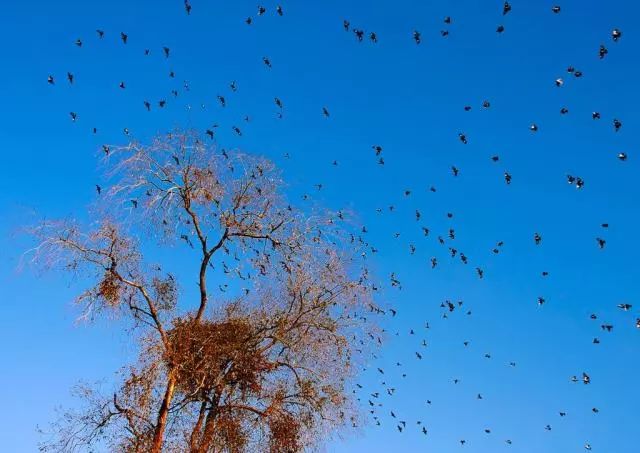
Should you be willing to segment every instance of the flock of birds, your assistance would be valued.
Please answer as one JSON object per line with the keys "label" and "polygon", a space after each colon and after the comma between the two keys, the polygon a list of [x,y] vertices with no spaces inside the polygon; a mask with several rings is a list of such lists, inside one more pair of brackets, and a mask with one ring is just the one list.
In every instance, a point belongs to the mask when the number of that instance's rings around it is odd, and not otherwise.
{"label": "flock of birds", "polygon": [[[362,404],[367,407],[375,425],[382,425],[389,417],[399,434],[414,428],[426,436],[430,431],[422,420],[408,421],[400,418],[397,411],[385,409],[380,400],[381,395],[393,396],[396,391],[384,369],[376,368],[382,378],[381,388],[371,392],[365,392],[363,385],[357,384],[354,390]],[[423,237],[435,237],[450,258],[457,259],[464,265],[470,265],[478,278],[483,279],[486,271],[481,266],[474,264],[471,258],[456,245],[456,230],[453,226],[442,234],[433,233],[430,226],[419,224]],[[353,26],[350,20],[342,19],[342,31],[352,34],[358,42],[378,43],[380,36],[376,31],[369,31]],[[446,300],[440,304],[441,317],[445,319],[460,311],[469,317],[473,312],[461,301]],[[286,12],[280,4],[271,9],[258,5],[255,16],[246,17],[243,22],[250,27],[260,17],[270,14],[280,17]],[[581,78],[584,72],[568,65],[565,77],[559,77],[554,81],[550,81],[550,85],[559,88],[564,86],[568,77]],[[164,108],[167,104],[169,96],[154,100],[140,99],[141,107],[149,111],[155,108]],[[609,224],[602,222],[600,232],[594,235],[594,246],[603,249],[607,246],[606,234]],[[580,370],[568,378],[572,383],[588,385],[592,382],[588,371]],[[372,144],[372,157],[378,165],[385,165],[385,150],[381,144]],[[577,190],[582,190],[586,183],[580,175],[567,174],[566,181]],[[600,321],[597,313],[592,313],[589,319],[599,323],[603,335],[612,332],[615,326],[607,321]],[[423,45],[423,35],[419,29],[407,33],[407,41],[416,45]],[[605,59],[610,52],[606,44],[601,44],[594,51],[594,58]],[[277,119],[282,119],[285,107],[281,98],[275,96],[274,101]],[[615,27],[610,33],[611,46],[621,42],[623,32]],[[620,119],[613,117],[609,120],[613,134],[619,132],[624,125]],[[211,140],[215,140],[219,124],[213,124],[202,132]],[[423,349],[429,347],[425,338],[418,343],[421,348],[415,352],[415,360],[422,360],[425,354]],[[543,246],[543,233],[534,231],[530,233],[531,241],[537,246]],[[450,35],[448,27],[454,21],[448,15],[443,21],[445,26],[439,33],[444,38]],[[398,275],[391,273],[388,284],[393,288],[403,288]],[[114,36],[124,46],[128,45],[129,35],[125,32],[120,32]],[[503,174],[504,183],[510,186],[517,176],[506,170]],[[501,10],[503,17],[512,14],[512,4],[505,0]],[[499,255],[505,246],[504,241],[497,241],[490,252]],[[464,131],[460,131],[457,138],[462,145],[467,145],[471,139]],[[112,38],[103,29],[96,29],[95,39],[100,40]],[[227,95],[219,94],[215,97],[221,107],[227,107]],[[171,59],[171,48],[164,46],[160,48],[162,58]],[[50,74],[47,79],[47,84],[56,85],[62,77]],[[441,264],[437,256],[429,257],[429,266],[433,269]],[[378,214],[395,211],[395,205],[377,208]],[[267,70],[272,69],[272,60],[265,55],[261,61]],[[66,83],[73,85],[76,79],[73,72],[66,72]],[[632,304],[620,303],[616,307],[625,312],[631,312]],[[193,13],[190,1],[184,0],[184,8],[187,16]],[[460,175],[460,167],[450,166],[451,177],[455,178]],[[71,121],[78,122],[81,116],[74,110],[68,113]],[[604,115],[594,110],[591,115],[592,121],[601,121]],[[227,88],[233,93],[238,90],[237,81],[230,81]],[[330,117],[329,108],[324,106],[317,112],[326,118]],[[243,132],[239,125],[231,125],[233,133],[242,137]],[[627,161],[628,157],[624,151],[614,155],[621,162]],[[423,216],[419,209],[415,209],[415,222],[423,222]],[[480,109],[491,109],[491,101],[485,100],[480,104]],[[127,81],[115,81],[120,90],[127,90]],[[533,135],[539,131],[538,124],[532,123],[528,128]],[[535,302],[541,307],[546,303],[545,296],[539,296]],[[493,164],[500,162],[500,155],[492,155],[488,157]],[[552,6],[551,14],[560,14],[563,9],[559,6]],[[81,48],[86,44],[82,38],[78,38],[73,45]],[[391,308],[386,311],[393,319],[397,314],[397,308]],[[409,244],[409,253],[413,255],[418,247],[414,244]],[[504,25],[499,24],[495,31],[500,34],[505,32]],[[635,328],[640,329],[640,317],[632,321]],[[143,49],[142,54],[149,57],[152,53],[151,49]],[[464,112],[472,111],[473,105],[463,105]],[[174,89],[170,92],[173,98],[179,97],[179,91]],[[106,155],[111,151],[107,144],[101,146]],[[566,417],[568,412],[560,409],[557,416]],[[127,137],[132,133],[126,126],[122,131]],[[568,114],[568,108],[562,106],[560,115]],[[189,84],[186,80],[182,85],[185,91],[189,91]],[[137,208],[138,200],[131,200],[131,208]],[[543,278],[549,277],[549,272],[544,270],[540,273]],[[369,250],[373,254],[379,250],[369,244]],[[597,336],[592,339],[593,344],[599,344],[601,340]],[[584,449],[591,450],[591,445],[588,441],[584,443]],[[96,191],[99,196],[103,188],[96,184]],[[516,362],[509,360],[508,367],[516,367]],[[506,445],[512,445],[514,440],[505,438]],[[404,190],[404,196],[409,197],[412,190]],[[446,219],[453,220],[454,214],[449,212]],[[483,393],[478,393],[475,398],[482,401]],[[468,440],[460,438],[459,443],[464,446]],[[552,430],[552,424],[542,427],[548,431]],[[459,377],[452,379],[454,385],[460,382]],[[437,187],[431,186],[429,192],[437,192]],[[98,134],[98,127],[92,127],[93,134]],[[320,191],[324,185],[316,184],[315,188]],[[593,406],[592,411],[596,415],[600,410]],[[338,167],[338,160],[332,160],[331,164]],[[483,358],[490,359],[491,353],[485,353]],[[491,435],[492,429],[486,428],[484,432]],[[175,79],[175,74],[172,70],[168,76]],[[220,285],[220,291],[225,291],[226,285]],[[362,227],[362,235],[367,233],[366,227]],[[417,335],[412,328],[408,335]],[[464,347],[469,346],[469,341],[464,341]],[[426,323],[424,327],[429,330],[430,324]],[[371,341],[381,341],[372,336]],[[249,115],[243,119],[250,122]],[[353,240],[364,241],[361,237]]]}

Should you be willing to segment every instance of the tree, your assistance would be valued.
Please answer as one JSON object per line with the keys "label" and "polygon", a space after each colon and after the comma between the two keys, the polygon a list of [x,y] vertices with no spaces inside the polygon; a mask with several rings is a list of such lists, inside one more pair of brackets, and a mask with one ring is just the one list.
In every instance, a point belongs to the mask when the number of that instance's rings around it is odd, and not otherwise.
{"label": "tree", "polygon": [[[369,280],[364,251],[368,244],[352,230],[343,212],[330,213],[317,209],[302,210],[287,204],[279,172],[269,160],[235,152],[218,151],[204,144],[196,132],[180,132],[158,137],[148,145],[134,143],[120,147],[104,146],[107,187],[100,191],[89,228],[74,221],[46,221],[31,230],[39,242],[32,251],[33,262],[45,267],[83,273],[91,284],[78,298],[85,320],[104,313],[116,313],[128,322],[139,347],[138,359],[122,375],[113,393],[105,396],[87,386],[79,389],[87,404],[82,412],[67,412],[53,427],[53,437],[42,444],[44,451],[75,451],[91,445],[106,445],[110,450],[130,452],[186,451],[195,452],[238,452],[249,451],[292,452],[317,445],[334,432],[357,425],[357,409],[348,385],[379,334],[372,316],[383,312],[374,304],[374,286]],[[144,255],[171,246],[172,254],[185,253],[196,262],[198,292],[191,297],[175,276],[159,264],[151,264]]]}

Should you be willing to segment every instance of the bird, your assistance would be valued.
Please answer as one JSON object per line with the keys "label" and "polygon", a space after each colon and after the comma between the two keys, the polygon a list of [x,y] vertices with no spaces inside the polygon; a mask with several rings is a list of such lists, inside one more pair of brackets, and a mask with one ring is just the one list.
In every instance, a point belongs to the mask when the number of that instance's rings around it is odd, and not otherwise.
{"label": "bird", "polygon": [[165,46],[163,46],[163,52],[165,56],[165,58],[169,58],[170,52],[170,48]]}
{"label": "bird", "polygon": [[608,54],[608,50],[605,46],[601,44],[599,48],[599,50],[598,54],[600,59],[604,59],[607,54]]}
{"label": "bird", "polygon": [[622,33],[619,29],[615,28],[614,28],[611,33],[612,40],[615,42],[619,42],[617,41],[622,37]]}
{"label": "bird", "polygon": [[266,67],[270,69],[272,68],[272,66],[271,62],[269,58],[265,56],[264,58],[263,56],[263,62]]}
{"label": "bird", "polygon": [[413,34],[413,38],[417,45],[421,43],[421,34],[419,31],[415,30],[414,30]]}
{"label": "bird", "polygon": [[503,7],[503,15],[505,15],[509,13],[512,9],[512,8],[509,2],[507,1],[505,1]]}
{"label": "bird", "polygon": [[126,33],[122,32],[120,34],[121,39],[123,43],[123,44],[127,44],[128,40],[128,35]]}
{"label": "bird", "polygon": [[613,121],[614,131],[617,132],[621,129],[622,125],[622,122],[616,118]]}

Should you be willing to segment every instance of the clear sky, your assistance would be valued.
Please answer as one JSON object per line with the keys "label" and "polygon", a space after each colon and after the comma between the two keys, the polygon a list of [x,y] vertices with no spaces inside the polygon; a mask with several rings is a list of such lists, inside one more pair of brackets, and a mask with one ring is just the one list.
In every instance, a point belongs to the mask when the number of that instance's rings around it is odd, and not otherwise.
{"label": "clear sky", "polygon": [[[123,127],[142,140],[175,127],[207,128],[218,123],[218,145],[268,156],[283,168],[294,203],[307,193],[332,208],[354,208],[379,252],[370,258],[385,287],[382,298],[399,311],[388,323],[387,344],[361,379],[363,410],[374,399],[381,427],[372,420],[353,438],[328,444],[329,452],[367,451],[581,452],[588,441],[595,452],[637,453],[640,398],[638,262],[639,239],[638,88],[640,7],[635,1],[560,0],[561,13],[551,13],[552,2],[512,0],[513,10],[503,18],[501,1],[342,0],[282,1],[284,16],[276,16],[274,1],[264,1],[268,13],[257,18],[257,1],[192,0],[193,14],[186,16],[181,0],[4,1],[1,12],[0,139],[3,145],[0,190],[0,338],[2,361],[0,377],[0,451],[35,452],[36,425],[47,426],[56,405],[73,405],[68,390],[79,380],[108,382],[132,349],[117,327],[105,322],[78,326],[71,300],[80,287],[66,278],[17,270],[20,255],[29,245],[19,227],[43,217],[85,217],[85,206],[95,201],[96,161],[101,143],[124,143]],[[354,27],[377,33],[379,43],[361,42],[341,27],[345,17]],[[443,320],[441,302],[463,300],[465,304]],[[449,257],[448,247],[454,247],[469,257],[469,265]],[[585,185],[580,191],[567,183],[567,173],[583,178]],[[569,381],[584,371],[592,377],[590,386]],[[402,290],[388,288],[391,271],[402,281]],[[385,165],[378,165],[372,145],[382,145]],[[284,103],[284,118],[278,119],[274,96]],[[617,44],[610,39],[613,27],[624,33]],[[411,39],[414,28],[423,34],[420,46]],[[597,58],[600,43],[610,50],[604,59]],[[580,79],[565,71],[570,65],[584,74]],[[628,313],[616,308],[619,303],[634,304]],[[125,47],[118,38],[122,30],[130,36]],[[600,324],[614,324],[612,333],[602,332]],[[491,253],[498,241],[505,241],[499,254]],[[66,81],[67,70],[76,76],[73,86]],[[230,130],[234,124],[244,131],[240,138]],[[216,95],[224,95],[228,106],[220,107]],[[162,54],[162,45],[172,48],[168,60]],[[406,430],[397,432],[398,420],[406,420]],[[542,234],[542,245],[534,245],[535,232]],[[154,104],[150,113],[143,106],[145,98]],[[511,185],[504,184],[504,171],[512,175]],[[615,157],[622,151],[629,155],[625,163]],[[438,268],[431,270],[430,257],[438,258]],[[474,272],[477,266],[485,270],[481,281]],[[461,170],[455,179],[450,172],[452,164]],[[463,146],[457,134],[464,133],[469,143]],[[448,228],[455,228],[455,240],[448,239]],[[624,124],[614,133],[614,117]],[[97,28],[105,30],[104,40],[97,39]],[[262,62],[264,55],[273,63],[270,70]],[[595,237],[607,239],[601,251]],[[424,437],[417,420],[429,429]],[[424,238],[421,225],[432,230]]]}

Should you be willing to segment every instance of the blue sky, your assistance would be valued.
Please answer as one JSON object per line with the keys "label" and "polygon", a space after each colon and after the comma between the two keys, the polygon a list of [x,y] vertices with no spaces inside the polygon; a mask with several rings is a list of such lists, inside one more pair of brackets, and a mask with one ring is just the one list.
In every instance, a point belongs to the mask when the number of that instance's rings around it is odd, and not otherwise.
{"label": "blue sky", "polygon": [[[388,325],[388,342],[361,379],[365,411],[369,392],[384,391],[381,380],[397,389],[393,397],[381,396],[380,426],[371,423],[347,441],[330,442],[329,452],[367,451],[580,452],[588,441],[596,452],[637,452],[634,431],[639,423],[638,306],[639,197],[636,129],[640,92],[637,88],[640,6],[631,1],[562,0],[560,14],[551,13],[552,2],[512,0],[513,11],[503,18],[501,1],[363,1],[283,2],[284,17],[275,16],[275,2],[264,2],[268,14],[256,18],[257,2],[192,0],[193,12],[187,17],[180,0],[36,1],[3,4],[0,32],[3,64],[0,74],[0,139],[4,145],[0,185],[0,339],[4,358],[0,396],[10,410],[0,412],[0,443],[3,451],[32,452],[38,439],[34,428],[51,422],[55,405],[72,405],[68,390],[79,380],[108,380],[133,350],[119,330],[107,322],[78,326],[71,300],[80,287],[71,280],[16,269],[29,240],[19,233],[20,227],[42,217],[85,217],[85,206],[95,201],[96,159],[101,144],[124,142],[123,127],[142,140],[175,127],[207,128],[218,122],[218,145],[266,155],[282,167],[295,203],[306,193],[330,207],[355,209],[379,252],[371,259],[382,282],[394,271],[402,283],[402,290],[388,288],[383,296],[399,313]],[[341,27],[345,17],[355,27],[377,32],[379,43],[359,42]],[[443,320],[440,302],[464,300],[464,307]],[[468,266],[447,255],[451,245],[469,256]],[[586,186],[579,191],[565,182],[567,173],[583,178]],[[585,370],[593,380],[588,386],[568,381]],[[446,235],[454,227],[457,239],[441,247],[436,238]],[[383,145],[384,166],[378,165],[371,145]],[[284,119],[276,118],[275,96],[284,102]],[[399,434],[391,410],[408,424]],[[613,27],[624,32],[618,44],[610,40]],[[423,34],[419,47],[410,37],[415,28]],[[600,43],[610,49],[603,61],[597,57]],[[569,65],[585,74],[578,79],[565,71]],[[600,331],[602,322],[615,325],[612,334]],[[631,312],[621,312],[617,303],[635,304]],[[126,47],[117,38],[122,30],[130,36]],[[597,248],[596,236],[608,240],[604,251]],[[500,254],[491,253],[497,241],[505,241]],[[544,236],[541,246],[534,246],[535,231]],[[65,80],[67,70],[76,76],[72,87]],[[216,95],[225,95],[228,107],[219,106]],[[433,271],[428,260],[435,255],[440,263]],[[161,46],[171,47],[171,57],[165,60]],[[425,437],[415,422],[419,420],[429,429]],[[484,280],[476,277],[475,266],[484,268]],[[620,151],[630,155],[625,163],[615,157]],[[504,183],[505,170],[514,177],[510,186]],[[145,98],[154,103],[151,113],[144,109]],[[461,170],[457,179],[450,174],[452,164]],[[168,100],[165,110],[156,108],[160,98]],[[106,31],[103,41],[96,38],[97,27]],[[232,133],[234,124],[243,130],[242,138]],[[422,236],[421,225],[430,227],[430,237]],[[265,55],[273,62],[270,70],[261,61]],[[462,131],[469,140],[464,146],[457,137]],[[553,84],[559,76],[566,81],[560,89]],[[600,111],[602,120],[591,120],[592,111]],[[54,87],[46,83],[49,74],[57,78]],[[239,87],[235,94],[228,87],[233,79]],[[624,124],[614,133],[613,118]]]}

